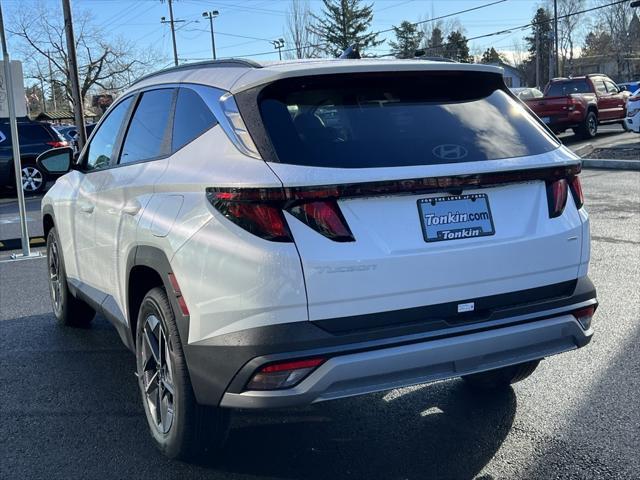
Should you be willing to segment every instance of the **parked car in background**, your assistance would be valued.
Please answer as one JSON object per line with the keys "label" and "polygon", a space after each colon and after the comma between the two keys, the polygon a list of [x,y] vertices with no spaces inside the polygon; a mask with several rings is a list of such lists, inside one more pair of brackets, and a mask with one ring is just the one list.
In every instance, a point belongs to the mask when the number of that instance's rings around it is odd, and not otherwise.
{"label": "parked car in background", "polygon": [[[559,142],[505,87],[502,68],[479,64],[361,59],[259,64],[251,61],[225,60],[174,68],[151,75],[133,84],[108,110],[70,172],[55,183],[42,201],[43,227],[47,241],[49,286],[54,313],[61,325],[88,326],[97,312],[107,317],[136,356],[136,379],[152,440],[168,457],[189,457],[225,441],[230,410],[291,407],[461,376],[472,389],[502,389],[531,375],[542,358],[585,346],[593,336],[591,322],[597,303],[595,288],[587,275],[590,247],[589,217],[583,206],[579,158]],[[37,162],[67,170],[73,159],[69,148],[45,152]],[[567,376],[584,367],[567,364]]]}
{"label": "parked car in background", "polygon": [[77,134],[77,129],[74,125],[68,126],[64,125],[66,126],[54,126],[55,129],[69,142],[71,142]]}
{"label": "parked car in background", "polygon": [[[71,141],[71,145],[76,152],[78,151],[78,134],[77,129],[75,129]],[[96,123],[92,123],[92,124],[85,125],[85,130],[87,139],[89,138],[94,129],[96,125]]]}
{"label": "parked car in background", "polygon": [[543,93],[539,89],[530,87],[518,87],[514,88],[509,89],[521,100],[524,101],[534,99],[543,98]]}
{"label": "parked car in background", "polygon": [[[54,176],[49,177],[36,162],[36,157],[48,149],[67,146],[70,144],[50,124],[38,122],[19,122],[18,129],[22,169],[22,185],[25,192],[30,193],[38,193],[44,189],[48,180]],[[10,126],[8,122],[2,122],[0,126],[0,187],[15,186],[15,178]]]}
{"label": "parked car in background", "polygon": [[640,89],[640,81],[634,81],[630,82],[625,82],[616,84],[622,89],[620,90],[625,90],[630,92],[634,92],[639,89]]}
{"label": "parked car in background", "polygon": [[621,124],[625,130],[626,102],[629,92],[622,91],[610,78],[602,74],[592,74],[584,76],[569,78],[559,78],[551,80],[546,86],[543,98],[527,100],[528,105],[554,132],[559,133],[571,128],[575,134],[585,138],[593,138],[597,133],[598,125],[616,123]]}
{"label": "parked car in background", "polygon": [[627,125],[628,129],[637,133],[640,133],[640,87],[628,98],[627,109],[627,116],[625,120]]}

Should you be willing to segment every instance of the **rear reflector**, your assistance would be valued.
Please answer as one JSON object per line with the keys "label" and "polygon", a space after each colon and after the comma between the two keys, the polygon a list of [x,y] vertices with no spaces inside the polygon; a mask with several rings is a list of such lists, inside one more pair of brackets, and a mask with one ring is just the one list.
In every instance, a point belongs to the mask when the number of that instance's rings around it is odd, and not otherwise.
{"label": "rear reflector", "polygon": [[590,305],[592,306],[585,307],[574,311],[572,314],[585,330],[589,329],[591,325],[593,315],[594,315],[597,305]]}
{"label": "rear reflector", "polygon": [[307,359],[274,363],[266,366],[257,371],[247,385],[247,390],[273,390],[293,387],[305,378],[316,368],[325,362],[325,358]]}
{"label": "rear reflector", "polygon": [[549,214],[550,218],[556,218],[562,214],[566,205],[568,193],[568,184],[566,179],[560,179],[551,182],[547,182],[547,195]]}
{"label": "rear reflector", "polygon": [[177,300],[179,308],[180,308],[181,312],[184,316],[189,316],[190,314],[187,306],[181,291],[180,287],[174,274],[170,272],[168,274],[168,278],[173,290],[173,294],[174,294]]}
{"label": "rear reflector", "polygon": [[582,188],[580,180],[578,176],[574,176],[569,179],[569,186],[575,203],[578,210],[584,205],[584,197]]}

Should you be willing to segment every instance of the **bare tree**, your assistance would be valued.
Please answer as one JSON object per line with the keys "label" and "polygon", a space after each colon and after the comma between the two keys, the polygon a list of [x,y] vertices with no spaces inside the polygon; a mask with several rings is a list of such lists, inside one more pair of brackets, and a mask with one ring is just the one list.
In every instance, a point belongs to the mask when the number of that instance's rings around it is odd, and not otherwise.
{"label": "bare tree", "polygon": [[607,0],[597,0],[595,5],[610,5],[605,8],[599,9],[597,17],[599,26],[598,30],[609,33],[611,37],[612,56],[616,59],[619,81],[623,78],[631,79],[631,65],[628,57],[631,52],[631,46],[629,43],[630,33],[629,29],[633,12],[626,2],[611,5],[613,4]]}
{"label": "bare tree", "polygon": [[585,0],[558,0],[557,4],[558,8],[558,45],[560,60],[561,75],[569,75],[573,73],[573,61],[575,53],[576,36],[579,30],[581,15],[575,14],[585,8]]}
{"label": "bare tree", "polygon": [[[81,95],[85,100],[88,93],[99,88],[116,93],[125,87],[137,77],[153,68],[160,57],[151,49],[137,50],[131,42],[120,39],[109,41],[107,35],[93,24],[91,15],[86,12],[79,12],[74,15]],[[55,89],[56,85],[61,88],[66,98],[58,100],[64,105],[73,105],[69,75],[69,62],[65,40],[64,21],[58,11],[51,10],[41,3],[34,8],[21,10],[11,23],[10,33],[20,40],[18,48],[25,62],[25,76],[40,80],[45,79]],[[48,74],[51,62],[52,78]]]}
{"label": "bare tree", "polygon": [[320,39],[314,28],[314,19],[311,10],[309,0],[292,0],[287,14],[286,27],[286,43],[296,50],[285,51],[285,58],[295,58],[299,59],[308,58],[314,58],[320,56],[322,51],[319,47]]}

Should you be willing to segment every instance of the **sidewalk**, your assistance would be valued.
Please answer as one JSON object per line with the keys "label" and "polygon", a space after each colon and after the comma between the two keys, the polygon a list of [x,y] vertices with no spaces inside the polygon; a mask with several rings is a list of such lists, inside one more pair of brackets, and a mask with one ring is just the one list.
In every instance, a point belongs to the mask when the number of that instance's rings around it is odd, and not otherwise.
{"label": "sidewalk", "polygon": [[583,168],[596,168],[625,170],[640,171],[640,134],[637,139],[627,140],[595,148],[590,143],[574,150],[575,153],[583,158]]}

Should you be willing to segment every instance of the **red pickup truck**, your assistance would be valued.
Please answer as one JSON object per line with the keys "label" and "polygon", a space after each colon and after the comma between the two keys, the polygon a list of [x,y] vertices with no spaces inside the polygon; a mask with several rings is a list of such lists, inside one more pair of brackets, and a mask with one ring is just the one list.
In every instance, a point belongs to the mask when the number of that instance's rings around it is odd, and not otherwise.
{"label": "red pickup truck", "polygon": [[568,78],[559,78],[551,80],[544,89],[544,97],[526,100],[527,105],[556,133],[560,133],[571,127],[575,134],[585,138],[592,138],[597,134],[598,124],[619,123],[627,130],[624,120],[626,116],[626,99],[629,93],[620,90],[614,82],[607,76],[603,74],[590,74],[585,76]]}

